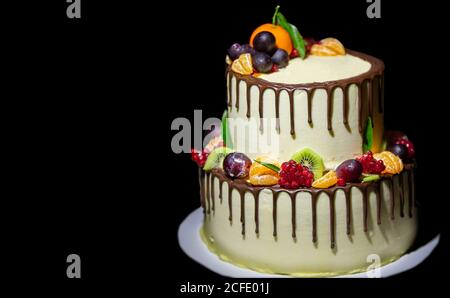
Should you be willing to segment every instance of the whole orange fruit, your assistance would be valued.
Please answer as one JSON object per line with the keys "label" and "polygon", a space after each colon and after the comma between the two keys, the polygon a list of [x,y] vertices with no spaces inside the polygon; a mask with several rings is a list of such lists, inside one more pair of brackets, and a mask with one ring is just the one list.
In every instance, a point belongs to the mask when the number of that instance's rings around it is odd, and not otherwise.
{"label": "whole orange fruit", "polygon": [[285,29],[278,25],[270,24],[272,23],[268,23],[260,26],[254,30],[250,38],[250,45],[253,46],[253,40],[255,36],[259,33],[263,31],[267,31],[272,33],[275,37],[276,45],[279,48],[283,49],[289,54],[291,53],[293,48],[291,39],[289,34]]}

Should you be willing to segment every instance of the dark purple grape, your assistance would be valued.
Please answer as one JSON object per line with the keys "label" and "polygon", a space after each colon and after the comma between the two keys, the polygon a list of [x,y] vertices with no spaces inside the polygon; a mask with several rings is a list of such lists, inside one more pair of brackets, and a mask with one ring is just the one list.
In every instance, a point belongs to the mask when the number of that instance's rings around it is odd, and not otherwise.
{"label": "dark purple grape", "polygon": [[388,148],[388,152],[389,151],[393,153],[402,159],[402,161],[408,162],[409,160],[409,156],[408,149],[405,145],[401,144],[395,144]]}
{"label": "dark purple grape", "polygon": [[234,43],[228,50],[228,54],[231,60],[235,60],[236,59],[243,53],[243,49],[241,45],[237,43]]}
{"label": "dark purple grape", "polygon": [[275,37],[271,32],[265,31],[263,31],[258,33],[255,37],[253,41],[253,45],[256,51],[265,52],[263,53],[271,54],[275,51],[276,47],[275,42],[276,42]]}
{"label": "dark purple grape", "polygon": [[242,48],[242,53],[249,53],[253,56],[256,52],[254,48],[249,44],[244,44],[240,47]]}
{"label": "dark purple grape", "polygon": [[226,174],[231,178],[244,178],[248,176],[252,162],[246,155],[242,153],[235,152],[227,155],[223,162],[223,168]]}
{"label": "dark purple grape", "polygon": [[270,56],[266,54],[261,52],[258,52],[253,55],[252,60],[253,66],[257,71],[258,72],[263,73],[267,73],[271,71],[272,67],[273,64]]}
{"label": "dark purple grape", "polygon": [[343,162],[337,167],[336,172],[337,177],[340,178],[344,179],[345,182],[353,182],[358,181],[362,173],[363,169],[363,168],[360,162],[354,159],[350,159]]}
{"label": "dark purple grape", "polygon": [[289,54],[284,50],[280,48],[278,48],[272,56],[272,62],[278,65],[279,68],[282,68],[287,66],[289,62]]}

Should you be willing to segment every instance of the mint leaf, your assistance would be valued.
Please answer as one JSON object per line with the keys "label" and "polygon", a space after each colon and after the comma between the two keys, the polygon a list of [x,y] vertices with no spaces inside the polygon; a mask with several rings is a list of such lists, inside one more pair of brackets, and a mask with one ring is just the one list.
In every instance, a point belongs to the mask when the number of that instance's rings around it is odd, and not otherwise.
{"label": "mint leaf", "polygon": [[277,166],[273,164],[260,161],[256,160],[254,161],[274,171],[278,173],[280,170],[281,169]]}
{"label": "mint leaf", "polygon": [[224,147],[228,147],[228,148],[232,149],[233,147],[231,139],[231,135],[229,130],[228,121],[228,112],[229,111],[225,110],[222,116],[221,125],[222,138],[224,145]]}
{"label": "mint leaf", "polygon": [[367,121],[366,126],[363,137],[363,153],[365,153],[370,150],[371,150],[373,143],[373,128],[372,121],[371,117],[368,117]]}
{"label": "mint leaf", "polygon": [[304,59],[306,56],[306,44],[304,40],[296,26],[287,22],[287,20],[284,15],[280,12],[279,11],[276,15],[277,19],[277,23],[286,30],[289,34],[294,47],[298,52],[301,58]]}

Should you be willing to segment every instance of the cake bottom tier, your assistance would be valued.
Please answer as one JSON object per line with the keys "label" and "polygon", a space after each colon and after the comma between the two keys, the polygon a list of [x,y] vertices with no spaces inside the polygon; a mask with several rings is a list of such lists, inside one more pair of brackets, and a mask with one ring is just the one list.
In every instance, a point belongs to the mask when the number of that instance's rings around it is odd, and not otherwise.
{"label": "cake bottom tier", "polygon": [[417,230],[417,218],[414,203],[414,173],[411,166],[401,173],[371,184],[348,184],[343,187],[334,187],[326,190],[310,189],[287,190],[276,187],[254,187],[241,180],[232,180],[227,178],[219,168],[209,173],[200,171],[200,184],[202,205],[204,209],[204,223],[200,232],[203,240],[210,250],[223,260],[255,271],[300,276],[330,276],[364,271],[375,262],[383,264],[393,261],[405,253],[414,241]]}

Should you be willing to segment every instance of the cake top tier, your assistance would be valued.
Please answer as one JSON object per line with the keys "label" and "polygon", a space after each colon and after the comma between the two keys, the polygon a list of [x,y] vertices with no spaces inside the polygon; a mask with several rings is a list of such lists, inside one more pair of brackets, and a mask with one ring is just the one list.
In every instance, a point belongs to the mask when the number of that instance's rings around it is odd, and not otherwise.
{"label": "cake top tier", "polygon": [[367,72],[371,69],[371,63],[348,53],[346,55],[336,56],[310,56],[306,59],[295,59],[291,60],[288,66],[279,70],[279,71],[266,74],[262,74],[258,77],[270,82],[288,84],[302,84],[318,82],[319,83],[345,79],[357,76]]}

